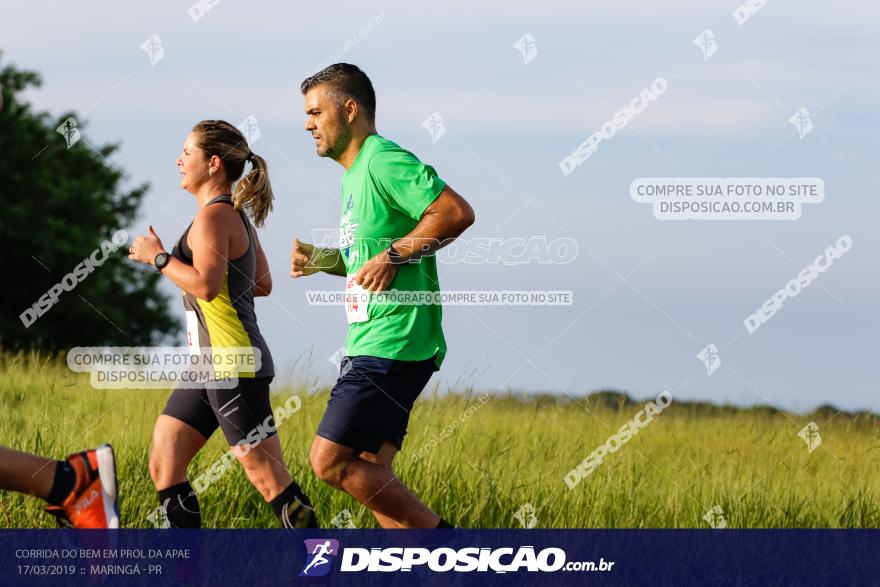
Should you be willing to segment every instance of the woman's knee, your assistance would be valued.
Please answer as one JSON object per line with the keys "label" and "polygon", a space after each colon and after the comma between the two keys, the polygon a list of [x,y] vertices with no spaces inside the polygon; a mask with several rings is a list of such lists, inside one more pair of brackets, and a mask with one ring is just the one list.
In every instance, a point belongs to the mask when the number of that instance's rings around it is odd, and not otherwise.
{"label": "woman's knee", "polygon": [[148,467],[152,479],[157,489],[163,489],[182,482],[186,480],[186,470],[189,463],[205,442],[204,437],[189,425],[163,415],[157,420],[150,447]]}
{"label": "woman's knee", "polygon": [[186,477],[186,470],[188,462],[180,459],[174,452],[168,444],[161,439],[154,439],[150,451],[148,466],[151,477],[157,489],[163,489],[184,481]]}

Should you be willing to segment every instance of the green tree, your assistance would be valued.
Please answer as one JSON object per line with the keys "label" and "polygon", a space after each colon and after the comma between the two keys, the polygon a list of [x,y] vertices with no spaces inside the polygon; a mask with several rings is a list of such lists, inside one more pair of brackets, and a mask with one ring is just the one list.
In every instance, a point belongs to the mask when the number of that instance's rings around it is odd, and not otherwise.
{"label": "green tree", "polygon": [[0,249],[0,267],[5,277],[0,288],[0,345],[10,350],[36,348],[55,352],[75,346],[140,346],[167,342],[180,326],[168,309],[168,299],[158,290],[159,274],[127,261],[127,241],[69,291],[61,291],[56,303],[37,318],[32,310],[23,322],[21,315],[97,249],[116,232],[131,225],[149,184],[145,183],[130,191],[122,188],[125,173],[109,161],[119,144],[92,146],[84,134],[69,146],[66,137],[55,130],[69,118],[76,118],[76,130],[82,134],[85,124],[72,111],[55,120],[46,112],[36,112],[19,96],[27,88],[41,86],[40,76],[33,72],[20,70],[0,61],[0,203],[0,232],[4,241]]}

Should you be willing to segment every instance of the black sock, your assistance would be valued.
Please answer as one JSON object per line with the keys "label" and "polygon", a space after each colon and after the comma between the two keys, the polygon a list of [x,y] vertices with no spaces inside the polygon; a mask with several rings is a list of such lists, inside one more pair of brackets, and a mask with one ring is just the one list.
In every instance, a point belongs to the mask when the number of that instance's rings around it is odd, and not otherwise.
{"label": "black sock", "polygon": [[296,482],[292,482],[281,493],[269,502],[273,511],[280,521],[283,528],[318,528],[314,510],[309,499],[302,491]]}
{"label": "black sock", "polygon": [[160,505],[170,528],[199,528],[201,523],[200,509],[196,495],[187,480],[183,482],[158,492]]}
{"label": "black sock", "polygon": [[46,499],[48,503],[60,506],[73,489],[76,481],[76,473],[67,461],[57,461],[53,484]]}
{"label": "black sock", "polygon": [[440,518],[437,527],[436,525],[436,529],[449,528],[454,528],[454,526],[449,523],[442,518]]}

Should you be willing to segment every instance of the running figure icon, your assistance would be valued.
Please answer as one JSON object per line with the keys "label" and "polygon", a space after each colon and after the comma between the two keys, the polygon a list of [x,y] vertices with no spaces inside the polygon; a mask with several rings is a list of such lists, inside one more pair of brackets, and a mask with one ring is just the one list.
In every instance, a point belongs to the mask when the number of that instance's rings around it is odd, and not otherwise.
{"label": "running figure icon", "polygon": [[[318,576],[325,575],[329,570],[329,566],[317,569],[323,565],[328,565],[331,561],[330,557],[335,557],[338,553],[338,542],[335,540],[328,539],[323,541],[319,540],[305,540],[307,551],[310,560],[302,571],[300,576]],[[316,574],[309,574],[314,569],[318,571]]]}

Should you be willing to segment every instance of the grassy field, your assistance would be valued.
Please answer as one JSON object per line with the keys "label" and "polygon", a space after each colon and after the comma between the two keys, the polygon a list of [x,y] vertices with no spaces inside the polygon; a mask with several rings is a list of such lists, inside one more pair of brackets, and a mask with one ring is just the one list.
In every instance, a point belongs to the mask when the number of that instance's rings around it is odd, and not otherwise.
{"label": "grassy field", "polygon": [[[837,414],[829,408],[810,415],[779,414],[769,409],[744,410],[675,402],[572,490],[562,477],[644,407],[644,400],[628,404],[626,396],[606,393],[579,400],[482,396],[469,391],[441,397],[429,390],[415,406],[405,447],[395,466],[399,477],[446,519],[464,527],[520,527],[530,516],[514,516],[526,504],[532,504],[537,527],[709,527],[703,517],[713,506],[720,506],[728,527],[880,527],[880,449],[878,419],[870,414]],[[95,391],[84,376],[71,373],[62,362],[34,356],[0,354],[0,445],[58,458],[76,450],[111,441],[117,453],[123,527],[152,527],[148,517],[158,503],[146,466],[151,429],[169,391]],[[274,384],[273,405],[281,405],[291,393],[302,395],[302,409],[281,424],[279,431],[290,470],[311,497],[324,524],[346,509],[356,527],[376,527],[371,514],[354,500],[319,483],[308,466],[307,451],[325,406],[327,391],[309,396],[293,385]],[[276,519],[236,465],[199,496],[205,527],[276,527]],[[0,527],[54,527],[54,519],[42,512],[40,500],[0,490]],[[191,479],[207,469],[227,450],[218,431],[191,466]],[[797,433],[811,420],[818,425],[822,444],[811,452]]]}

